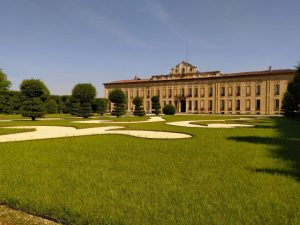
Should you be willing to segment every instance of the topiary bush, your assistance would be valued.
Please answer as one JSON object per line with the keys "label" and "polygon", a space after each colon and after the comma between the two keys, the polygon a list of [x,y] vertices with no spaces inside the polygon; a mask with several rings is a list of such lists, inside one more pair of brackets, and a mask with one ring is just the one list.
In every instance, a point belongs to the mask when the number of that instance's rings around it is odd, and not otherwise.
{"label": "topiary bush", "polygon": [[145,112],[143,106],[143,99],[140,97],[135,97],[133,100],[133,104],[135,105],[135,109],[133,114],[136,116],[144,116],[145,114]]}
{"label": "topiary bush", "polygon": [[174,115],[176,112],[176,110],[174,106],[170,104],[169,105],[165,105],[163,108],[163,113],[166,115]]}

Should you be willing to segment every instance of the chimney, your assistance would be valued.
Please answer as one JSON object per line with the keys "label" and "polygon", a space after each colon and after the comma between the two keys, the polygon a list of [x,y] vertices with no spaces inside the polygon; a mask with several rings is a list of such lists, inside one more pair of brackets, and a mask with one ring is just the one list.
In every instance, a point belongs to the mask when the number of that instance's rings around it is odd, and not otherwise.
{"label": "chimney", "polygon": [[272,66],[269,66],[269,71],[272,71]]}

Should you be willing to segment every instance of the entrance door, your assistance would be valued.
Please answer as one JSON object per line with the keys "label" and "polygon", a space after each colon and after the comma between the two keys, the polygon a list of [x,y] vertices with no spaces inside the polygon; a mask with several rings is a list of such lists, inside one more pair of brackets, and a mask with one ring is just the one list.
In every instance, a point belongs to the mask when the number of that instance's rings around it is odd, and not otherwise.
{"label": "entrance door", "polygon": [[186,100],[181,100],[180,104],[181,102],[181,112],[186,112]]}

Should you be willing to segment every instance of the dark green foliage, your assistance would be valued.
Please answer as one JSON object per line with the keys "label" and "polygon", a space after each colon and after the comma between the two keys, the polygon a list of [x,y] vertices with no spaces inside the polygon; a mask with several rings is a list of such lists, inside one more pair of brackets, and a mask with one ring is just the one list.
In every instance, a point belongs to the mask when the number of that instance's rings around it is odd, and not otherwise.
{"label": "dark green foliage", "polygon": [[151,98],[152,106],[152,114],[153,112],[156,116],[160,114],[161,110],[160,110],[161,108],[159,96],[154,96]]}
{"label": "dark green foliage", "polygon": [[78,84],[73,88],[72,92],[72,96],[75,98],[80,100],[80,102],[91,102],[96,96],[96,91],[95,87],[91,84],[87,83],[80,83],[82,84]]}
{"label": "dark green foliage", "polygon": [[133,100],[133,104],[135,105],[135,109],[133,114],[136,116],[144,116],[145,114],[145,112],[143,106],[143,99],[140,97],[135,97]]}
{"label": "dark green foliage", "polygon": [[79,116],[80,106],[80,101],[72,97],[69,99],[70,103],[70,114],[72,115]]}
{"label": "dark green foliage", "polygon": [[48,114],[54,114],[58,112],[58,106],[55,100],[53,99],[51,99],[47,101],[46,104],[46,110]]}
{"label": "dark green foliage", "polygon": [[47,113],[46,111],[45,102],[43,102],[40,98],[36,97],[32,98],[27,98],[24,102],[22,108],[22,115],[25,117],[31,117],[33,121],[37,118],[40,117],[41,117]]}
{"label": "dark green foliage", "polygon": [[98,98],[94,100],[92,106],[94,114],[95,113],[99,113],[102,117],[103,115],[103,114],[107,112],[108,104],[108,99],[102,98]]}
{"label": "dark green foliage", "polygon": [[92,104],[96,96],[96,91],[95,87],[91,84],[87,83],[81,83],[83,84],[78,84],[74,87],[72,91],[71,108],[71,114],[79,116],[85,118],[92,116]]}
{"label": "dark green foliage", "polygon": [[114,109],[112,111],[111,115],[116,116],[118,117],[126,114],[126,107],[125,109],[126,98],[125,94],[122,90],[118,89],[114,89],[116,90],[111,91],[109,95],[109,99],[113,104],[114,102]]}
{"label": "dark green foliage", "polygon": [[31,117],[33,121],[35,118],[40,117],[46,114],[46,107],[45,105],[49,97],[49,91],[48,89],[42,81],[34,79],[29,79],[31,80],[24,80],[21,85],[20,88],[22,94],[24,98],[24,100],[22,103],[22,115],[26,117]]}
{"label": "dark green foliage", "polygon": [[120,104],[124,104],[126,101],[125,102],[126,97],[124,92],[123,91],[119,89],[114,89],[116,90],[111,91],[109,95],[109,100],[114,103]]}
{"label": "dark green foliage", "polygon": [[0,68],[0,91],[8,91],[9,87],[10,89],[11,83],[8,79],[7,81],[7,76]]}
{"label": "dark green foliage", "polygon": [[37,79],[30,79],[28,80],[23,80],[23,81],[20,87],[20,90],[23,95],[29,98],[33,98],[37,97],[43,99],[41,100],[46,100],[49,96],[49,91],[45,84],[41,81]]}
{"label": "dark green foliage", "polygon": [[87,102],[83,102],[82,104],[81,102],[79,109],[79,113],[78,115],[84,118],[87,118],[92,116],[93,114],[92,107],[91,103]]}
{"label": "dark green foliage", "polygon": [[116,116],[119,117],[126,114],[125,104],[114,104],[114,107],[111,113],[112,116]]}
{"label": "dark green foliage", "polygon": [[71,100],[71,96],[67,95],[62,95],[64,96],[60,96],[63,103],[65,107],[61,110],[63,110],[63,113],[70,113],[71,111],[71,102],[72,104]]}
{"label": "dark green foliage", "polygon": [[166,115],[174,115],[176,112],[176,110],[174,106],[170,104],[169,105],[165,105],[163,108],[163,113]]}
{"label": "dark green foliage", "polygon": [[283,99],[282,108],[284,112],[285,116],[290,117],[299,117],[300,119],[300,62],[296,68],[296,71],[294,79],[288,84],[287,91]]}

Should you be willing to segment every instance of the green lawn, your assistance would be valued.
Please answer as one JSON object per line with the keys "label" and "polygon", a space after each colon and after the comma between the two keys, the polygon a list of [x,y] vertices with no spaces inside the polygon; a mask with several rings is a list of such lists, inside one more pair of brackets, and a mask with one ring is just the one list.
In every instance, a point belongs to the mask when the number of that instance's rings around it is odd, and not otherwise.
{"label": "green lawn", "polygon": [[[192,139],[170,140],[156,140],[137,138],[121,135],[102,135],[9,143],[0,143],[0,203],[30,213],[43,216],[65,224],[112,224],[116,225],[127,224],[142,225],[207,224],[261,224],[265,225],[300,224],[300,123],[280,118],[251,121],[257,128],[216,129],[186,128],[167,125],[163,122],[139,124],[119,124],[128,128],[137,129],[171,131],[193,134]],[[79,128],[99,126],[104,124],[72,124],[73,118],[59,121],[24,121],[2,122],[0,126],[31,125],[50,125],[73,126]],[[166,116],[167,121],[231,118],[219,116],[198,116]],[[135,117],[120,118],[120,121],[133,121]]]}

